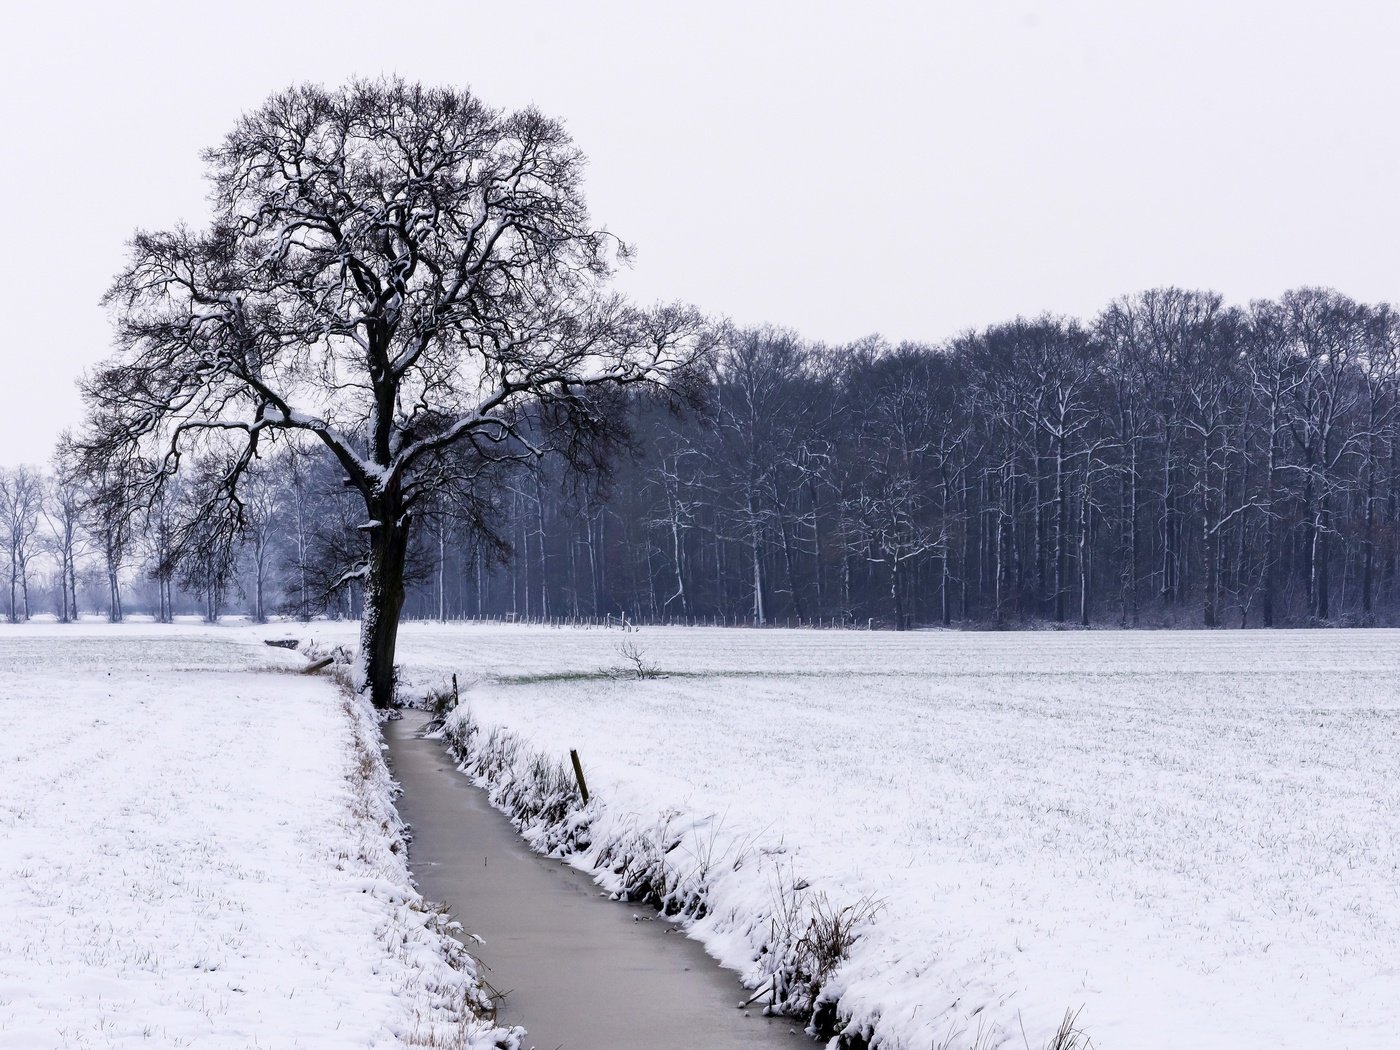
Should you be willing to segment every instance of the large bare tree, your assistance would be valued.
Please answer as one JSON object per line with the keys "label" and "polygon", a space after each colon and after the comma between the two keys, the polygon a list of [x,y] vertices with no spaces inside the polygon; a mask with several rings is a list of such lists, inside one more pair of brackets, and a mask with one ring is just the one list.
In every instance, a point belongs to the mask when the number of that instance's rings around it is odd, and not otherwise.
{"label": "large bare tree", "polygon": [[[190,537],[206,533],[212,522],[242,523],[241,482],[266,442],[281,438],[324,445],[364,505],[365,558],[350,570],[363,581],[363,621],[354,685],[383,706],[393,699],[396,634],[404,596],[403,573],[415,508],[434,493],[454,445],[486,458],[531,458],[554,449],[571,453],[615,425],[607,387],[659,381],[688,362],[703,341],[703,324],[688,308],[639,311],[605,289],[621,244],[590,221],[581,188],[584,159],[560,123],[530,109],[509,113],[490,108],[466,90],[429,88],[394,79],[354,82],[338,91],[303,85],[278,94],[239,120],[222,144],[206,152],[214,214],[208,228],[137,233],[128,264],[107,295],[117,317],[119,353],[84,382],[90,418],[82,444],[90,469],[131,478],[131,498],[148,502],[189,456],[216,457],[224,465],[206,488]],[[155,471],[133,469],[151,455]]]}

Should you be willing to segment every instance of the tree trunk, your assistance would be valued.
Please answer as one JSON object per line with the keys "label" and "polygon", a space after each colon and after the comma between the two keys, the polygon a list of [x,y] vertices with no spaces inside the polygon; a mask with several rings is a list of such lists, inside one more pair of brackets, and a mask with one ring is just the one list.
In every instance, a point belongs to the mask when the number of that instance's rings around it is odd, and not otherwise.
{"label": "tree trunk", "polygon": [[1270,628],[1275,626],[1276,518],[1275,508],[1277,457],[1277,407],[1276,402],[1270,406],[1270,422],[1265,504],[1266,514],[1264,523],[1265,537],[1265,547],[1261,578],[1262,582],[1262,614],[1264,626]]}
{"label": "tree trunk", "polygon": [[107,571],[109,586],[109,622],[114,623],[122,622],[123,614],[120,599],[118,572],[117,568],[109,558],[107,566]]}
{"label": "tree trunk", "polygon": [[897,552],[891,556],[891,593],[896,630],[901,631],[905,629],[905,615],[903,607],[903,597],[900,577],[899,558]]}
{"label": "tree trunk", "polygon": [[[1241,595],[1245,586],[1248,551],[1246,544],[1247,527],[1250,519],[1248,510],[1241,510],[1239,521],[1235,527],[1235,556],[1232,582],[1237,595]],[[1242,508],[1248,506],[1253,462],[1248,452],[1248,430],[1243,424],[1238,442],[1240,466],[1240,485],[1237,505]],[[1241,626],[1243,627],[1248,615],[1248,599],[1236,598],[1241,608]]]}
{"label": "tree trunk", "polygon": [[438,621],[446,622],[445,581],[445,517],[440,517],[438,523],[437,590]]}
{"label": "tree trunk", "polygon": [[484,558],[478,549],[473,556],[475,572],[475,587],[476,613],[478,620],[485,615],[485,591]]}
{"label": "tree trunk", "polygon": [[66,547],[60,553],[59,576],[60,604],[60,622],[66,624],[70,622],[70,613],[69,596],[67,583],[68,563],[68,553]]}
{"label": "tree trunk", "polygon": [[790,602],[794,613],[800,620],[805,614],[805,607],[802,602],[794,568],[794,560],[784,506],[775,503],[777,510],[777,518],[784,562],[784,570],[790,594]]}
{"label": "tree trunk", "polygon": [[540,471],[535,472],[535,498],[540,564],[540,614],[543,620],[550,616],[549,597],[549,578],[546,538],[545,502]]}
{"label": "tree trunk", "polygon": [[1138,468],[1138,444],[1135,436],[1130,445],[1131,452],[1130,471],[1130,494],[1128,514],[1126,526],[1129,533],[1128,558],[1129,618],[1132,627],[1138,627],[1140,614],[1139,589],[1139,537],[1138,530],[1139,508],[1139,490],[1140,478]]}
{"label": "tree trunk", "polygon": [[684,552],[679,521],[680,509],[673,503],[669,521],[673,555],[673,563],[676,580],[676,590],[673,600],[678,597],[682,614],[689,617],[690,609],[685,584]]}
{"label": "tree trunk", "polygon": [[1376,498],[1375,487],[1375,424],[1373,407],[1371,426],[1368,438],[1365,465],[1366,480],[1365,491],[1363,551],[1362,608],[1368,622],[1373,609],[1373,589],[1375,546],[1374,507]]}
{"label": "tree trunk", "polygon": [[1092,522],[1091,514],[1092,504],[1087,464],[1086,473],[1080,493],[1078,552],[1080,592],[1079,599],[1079,621],[1081,626],[1086,627],[1090,626],[1090,595],[1091,573],[1090,556],[1092,547],[1090,533]]}
{"label": "tree trunk", "polygon": [[1170,606],[1174,593],[1173,578],[1172,490],[1171,477],[1172,445],[1170,423],[1164,425],[1162,517],[1162,534],[1163,540],[1161,570],[1162,577],[1161,598],[1164,606]]}
{"label": "tree trunk", "polygon": [[818,616],[830,612],[824,584],[825,563],[821,532],[821,522],[817,491],[814,483],[809,481],[808,488],[811,504],[813,547],[813,570]]}
{"label": "tree trunk", "polygon": [[1303,510],[1306,515],[1304,539],[1299,549],[1299,556],[1301,560],[1301,572],[1306,584],[1306,600],[1307,610],[1310,617],[1316,617],[1315,556],[1317,523],[1313,497],[1313,472],[1311,454],[1308,461],[1309,468],[1307,473],[1303,504]]}
{"label": "tree trunk", "polygon": [[940,547],[940,621],[945,628],[951,624],[951,601],[950,590],[951,582],[950,565],[951,529],[949,523],[949,481],[945,464],[941,471],[941,525],[943,532]]}
{"label": "tree trunk", "polygon": [[405,596],[404,570],[409,538],[409,520],[398,506],[376,508],[375,520],[379,523],[371,530],[370,550],[363,590],[363,609],[360,646],[353,676],[353,684],[356,692],[367,693],[376,708],[392,707],[395,696],[395,658],[397,633]]}
{"label": "tree trunk", "polygon": [[266,538],[259,538],[255,554],[256,562],[255,595],[255,618],[257,623],[262,624],[267,622],[265,594],[267,547],[267,542]]}
{"label": "tree trunk", "polygon": [[1318,525],[1314,533],[1314,550],[1313,563],[1316,581],[1316,613],[1319,620],[1328,620],[1331,614],[1330,603],[1330,576],[1329,535],[1331,527],[1331,514],[1328,495],[1324,493],[1321,498]]}
{"label": "tree trunk", "polygon": [[[1067,557],[1066,540],[1068,511],[1066,493],[1064,437],[1057,435],[1055,473],[1055,505],[1054,526],[1055,530],[1054,553],[1054,615],[1057,623],[1065,622],[1067,614]],[[1063,431],[1063,420],[1061,426],[1061,435]]]}
{"label": "tree trunk", "polygon": [[1034,494],[1032,526],[1033,534],[1033,556],[1035,568],[1035,588],[1034,603],[1036,616],[1047,615],[1049,585],[1047,580],[1045,535],[1046,529],[1044,506],[1044,480],[1042,476],[1042,461],[1039,448],[1039,434],[1033,433],[1030,460],[1032,466],[1031,473]]}
{"label": "tree trunk", "polygon": [[764,588],[762,565],[760,528],[752,495],[750,492],[747,502],[749,521],[749,533],[753,596],[752,610],[753,620],[756,626],[766,625],[766,615],[763,592]]}
{"label": "tree trunk", "polygon": [[1387,542],[1383,573],[1383,578],[1387,594],[1393,597],[1396,568],[1396,547],[1394,531],[1400,516],[1400,493],[1397,493],[1397,476],[1400,476],[1400,443],[1393,432],[1389,435],[1390,455],[1390,468],[1388,476],[1385,520],[1387,533]]}
{"label": "tree trunk", "polygon": [[1208,435],[1202,438],[1201,484],[1202,492],[1201,532],[1203,565],[1205,570],[1203,589],[1203,625],[1208,628],[1218,627],[1216,598],[1218,571],[1215,537],[1217,527],[1213,518],[1214,511],[1210,483],[1210,458],[1209,439]]}

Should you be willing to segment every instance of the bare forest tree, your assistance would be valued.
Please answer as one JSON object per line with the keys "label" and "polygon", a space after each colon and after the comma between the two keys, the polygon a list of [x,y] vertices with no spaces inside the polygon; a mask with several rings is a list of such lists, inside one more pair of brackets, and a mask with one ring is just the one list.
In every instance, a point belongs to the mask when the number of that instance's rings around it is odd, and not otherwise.
{"label": "bare forest tree", "polygon": [[243,551],[249,567],[253,617],[256,623],[266,623],[269,613],[276,539],[282,529],[281,494],[265,470],[250,471],[246,477],[242,498],[244,513],[244,525],[241,536]]}
{"label": "bare forest tree", "polygon": [[11,623],[27,621],[31,615],[29,583],[30,563],[38,549],[37,534],[43,495],[43,478],[36,470],[23,466],[0,473],[0,541],[3,545],[8,571],[8,618]]}
{"label": "bare forest tree", "polygon": [[52,474],[45,479],[45,489],[41,509],[48,530],[47,547],[56,569],[55,585],[58,592],[55,611],[61,623],[74,622],[79,616],[77,589],[77,566],[85,551],[82,529],[83,509],[80,490],[71,471],[62,461],[61,457],[57,457]]}

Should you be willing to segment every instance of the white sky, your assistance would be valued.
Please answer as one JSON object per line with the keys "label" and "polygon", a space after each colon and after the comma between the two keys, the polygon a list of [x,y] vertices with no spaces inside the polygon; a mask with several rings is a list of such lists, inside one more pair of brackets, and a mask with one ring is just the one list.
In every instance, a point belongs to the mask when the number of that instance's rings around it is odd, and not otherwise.
{"label": "white sky", "polygon": [[596,219],[640,248],[622,287],[644,301],[679,298],[742,322],[774,321],[831,342],[869,334],[938,341],[962,329],[1047,310],[1089,316],[1115,295],[1163,283],[1216,288],[1236,302],[1303,284],[1330,284],[1362,300],[1396,299],[1400,221],[1400,3],[1221,0],[770,2],[403,2],[256,0],[184,3],[12,3],[0,29],[0,196],[6,203],[0,253],[0,297],[6,318],[0,388],[0,464],[46,461],[57,431],[81,415],[73,379],[108,351],[109,327],[97,301],[121,262],[130,231],[205,219],[200,149],[219,141],[237,115],[291,82],[394,72],[417,80],[468,85],[493,106],[535,105],[566,120],[590,160],[589,196]]}

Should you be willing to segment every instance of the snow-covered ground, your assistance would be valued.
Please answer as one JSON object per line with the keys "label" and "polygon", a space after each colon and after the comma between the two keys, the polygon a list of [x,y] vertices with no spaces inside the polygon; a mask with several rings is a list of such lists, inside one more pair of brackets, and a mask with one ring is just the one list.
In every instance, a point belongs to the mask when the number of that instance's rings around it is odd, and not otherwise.
{"label": "snow-covered ground", "polygon": [[[745,916],[773,911],[781,866],[839,903],[877,897],[885,906],[828,990],[892,1048],[1040,1047],[1068,1008],[1101,1050],[1395,1047],[1400,1036],[1400,634],[1395,631],[985,634],[645,629],[639,632],[461,625],[408,625],[399,657],[420,685],[454,672],[476,681],[465,698],[479,722],[507,727],[551,757],[579,748],[598,801],[594,838],[607,839],[675,810],[674,827],[695,826],[674,864],[750,858],[713,881],[713,911],[693,929],[725,962],[756,974]],[[598,676],[598,668],[626,665],[615,647],[627,640],[671,678],[643,681]],[[349,626],[317,625],[309,632],[330,641],[351,639]]]}
{"label": "snow-covered ground", "polygon": [[409,883],[374,721],[324,679],[276,672],[305,666],[304,657],[258,644],[258,632],[196,627],[77,625],[0,627],[0,1048],[99,1047],[486,1047],[496,1042],[491,1025],[467,1020],[462,1006],[472,991],[471,971]]}
{"label": "snow-covered ground", "polygon": [[[826,990],[892,1048],[1040,1047],[1068,1008],[1102,1050],[1391,1049],[1400,1032],[1400,631],[927,634],[645,628],[639,632],[414,623],[404,628],[399,659],[417,689],[459,675],[476,719],[517,732],[529,747],[557,758],[579,748],[595,795],[591,833],[598,844],[666,823],[684,842],[666,860],[678,872],[708,870],[711,911],[691,929],[724,961],[755,978],[762,970],[752,954],[792,877],[837,905],[877,897],[884,906]],[[353,785],[358,719],[323,681],[268,673],[269,662],[302,660],[255,644],[275,635],[353,643],[354,624],[0,628],[0,773],[0,1046],[373,1046],[446,1017],[433,986],[465,987],[438,959],[438,934],[419,929],[389,813],[378,833]],[[599,674],[628,663],[616,648],[625,640],[672,677],[643,681]]]}

